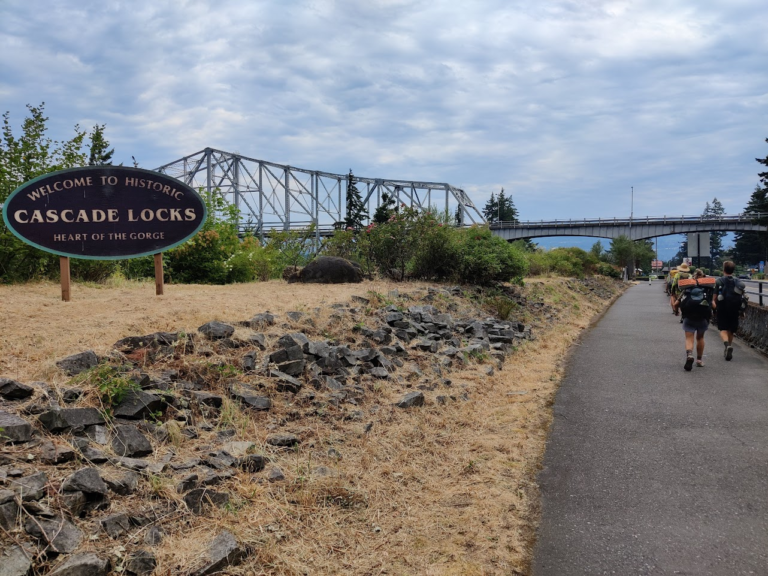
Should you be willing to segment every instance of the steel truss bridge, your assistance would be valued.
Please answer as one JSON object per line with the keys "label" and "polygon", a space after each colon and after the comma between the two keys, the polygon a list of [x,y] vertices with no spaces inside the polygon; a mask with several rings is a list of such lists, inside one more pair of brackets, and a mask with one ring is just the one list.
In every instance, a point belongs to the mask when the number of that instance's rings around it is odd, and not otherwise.
{"label": "steel truss bridge", "polygon": [[[194,188],[201,188],[209,192],[217,191],[229,202],[240,210],[242,226],[261,236],[275,230],[288,230],[316,225],[318,236],[330,234],[345,218],[348,175],[304,169],[251,158],[210,148],[198,152],[159,167],[157,171],[179,179]],[[485,220],[466,192],[447,183],[410,181],[353,176],[353,182],[358,189],[370,216],[380,204],[385,193],[399,204],[403,203],[417,209],[428,209],[434,206],[452,215],[459,214],[461,223],[484,224]]]}
{"label": "steel truss bridge", "polygon": [[493,233],[509,241],[524,239],[557,236],[582,236],[615,239],[622,235],[634,240],[648,239],[662,236],[695,232],[704,232],[725,231],[740,232],[751,231],[764,232],[768,229],[766,225],[757,223],[761,218],[764,222],[768,214],[745,213],[737,215],[724,215],[717,217],[691,216],[674,216],[629,218],[564,220],[491,223],[490,227]]}

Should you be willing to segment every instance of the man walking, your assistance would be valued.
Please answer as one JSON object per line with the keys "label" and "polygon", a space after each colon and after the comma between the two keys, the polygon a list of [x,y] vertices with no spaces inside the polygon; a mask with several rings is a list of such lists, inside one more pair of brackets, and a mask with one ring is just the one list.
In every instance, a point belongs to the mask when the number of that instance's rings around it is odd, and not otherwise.
{"label": "man walking", "polygon": [[717,324],[724,346],[724,356],[727,361],[733,360],[733,338],[738,329],[739,317],[742,312],[742,304],[745,288],[745,284],[740,280],[734,277],[735,265],[731,260],[723,263],[723,276],[717,279],[712,300],[712,308],[717,311]]}
{"label": "man walking", "polygon": [[682,311],[682,325],[685,336],[686,360],[684,366],[685,371],[691,371],[694,363],[693,350],[695,337],[696,351],[696,364],[699,368],[704,366],[703,359],[705,344],[704,336],[709,324],[712,312],[711,305],[712,295],[715,279],[702,277],[679,279],[676,283],[679,291],[674,303],[674,312]]}

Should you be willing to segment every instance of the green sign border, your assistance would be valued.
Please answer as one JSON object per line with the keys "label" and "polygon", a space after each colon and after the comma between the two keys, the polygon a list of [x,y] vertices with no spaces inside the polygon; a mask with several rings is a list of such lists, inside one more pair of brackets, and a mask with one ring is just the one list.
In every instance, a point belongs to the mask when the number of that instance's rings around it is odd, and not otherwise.
{"label": "green sign border", "polygon": [[[138,168],[120,166],[100,165],[71,168],[47,173],[37,177],[23,184],[12,192],[5,201],[3,207],[3,220],[7,228],[18,238],[25,243],[43,251],[49,253],[72,258],[90,260],[124,260],[152,255],[170,250],[188,241],[196,235],[206,222],[208,215],[208,208],[204,198],[190,186],[171,176],[154,171]],[[91,169],[95,170],[114,169],[120,169],[140,172],[155,177],[160,176],[177,181],[185,190],[190,192],[201,201],[203,208],[203,216],[199,225],[192,233],[180,241],[166,247],[159,251],[155,250],[131,255],[111,256],[87,256],[74,254],[53,250],[39,245],[22,236],[11,224],[8,217],[6,208],[13,197],[22,192],[30,185],[42,179],[57,175],[78,171],[87,171]]]}

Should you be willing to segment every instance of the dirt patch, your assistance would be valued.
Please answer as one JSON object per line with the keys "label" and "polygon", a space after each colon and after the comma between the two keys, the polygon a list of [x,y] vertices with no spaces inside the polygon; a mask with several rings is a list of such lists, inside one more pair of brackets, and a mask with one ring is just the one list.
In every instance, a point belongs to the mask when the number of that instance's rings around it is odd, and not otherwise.
{"label": "dirt patch", "polygon": [[[409,574],[452,575],[528,573],[539,508],[536,476],[551,418],[551,405],[570,345],[621,288],[610,281],[530,280],[525,288],[508,291],[524,304],[513,306],[512,317],[532,328],[535,339],[518,344],[500,368],[492,357],[481,354],[440,372],[414,352],[411,359],[420,372],[387,382],[371,382],[362,398],[338,406],[318,404],[303,391],[296,395],[270,391],[272,410],[256,413],[228,400],[195,440],[175,432],[163,443],[154,441],[156,462],[173,451],[174,462],[194,457],[224,429],[234,431],[230,441],[250,441],[285,478],[269,483],[265,473],[240,472],[215,487],[230,494],[228,506],[212,509],[204,516],[191,515],[180,502],[173,477],[144,475],[138,493],[113,501],[111,512],[153,509],[166,536],[155,549],[159,574],[181,574],[198,564],[212,538],[222,529],[229,530],[252,551],[248,562],[231,570],[231,574]],[[403,304],[389,293],[394,289],[412,305],[429,296],[427,284],[375,282],[354,285],[312,286],[275,282],[235,286],[167,286],[166,297],[155,298],[152,283],[111,287],[74,286],[72,303],[62,303],[55,283],[0,288],[3,328],[0,338],[0,376],[27,382],[42,380],[61,391],[72,383],[53,364],[64,356],[89,349],[104,355],[119,338],[162,331],[195,333],[199,326],[212,320],[234,323],[268,310],[278,315],[278,324],[266,330],[270,344],[281,334],[300,330],[313,339],[332,338],[355,348],[361,343],[360,329],[374,328],[380,309],[388,303]],[[229,376],[229,353],[213,350],[205,362],[192,365],[183,353],[153,364],[141,353],[131,360],[146,362],[145,369],[205,370],[213,392],[224,391]],[[487,317],[471,292],[457,298],[435,297],[427,301],[454,316]],[[392,405],[405,393],[422,389],[427,400],[423,407],[403,410]],[[118,544],[101,533],[84,547],[114,557]],[[138,528],[120,543],[119,556],[143,546],[144,528]],[[269,435],[293,433],[301,442],[288,450],[269,444]],[[331,305],[351,302],[360,312],[340,319]],[[81,462],[60,465],[49,476],[62,477],[83,466]],[[8,452],[22,463],[29,450],[20,444]],[[238,326],[236,336],[247,339],[254,330]],[[289,310],[306,314],[294,322],[285,320]],[[85,394],[80,405],[94,404],[94,394]],[[35,463],[23,464],[30,473]]]}

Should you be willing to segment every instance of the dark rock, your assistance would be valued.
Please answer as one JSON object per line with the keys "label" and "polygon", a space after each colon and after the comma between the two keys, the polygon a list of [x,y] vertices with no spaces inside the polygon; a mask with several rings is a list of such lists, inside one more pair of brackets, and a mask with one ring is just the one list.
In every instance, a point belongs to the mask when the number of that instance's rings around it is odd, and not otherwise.
{"label": "dark rock", "polygon": [[191,469],[201,464],[200,458],[194,458],[181,463],[172,463],[171,468],[176,471],[187,470]]}
{"label": "dark rock", "polygon": [[21,443],[28,442],[32,437],[32,427],[30,423],[14,414],[0,410],[0,442],[5,444],[12,443]]}
{"label": "dark rock", "polygon": [[139,475],[132,471],[127,471],[113,476],[104,476],[103,480],[110,490],[117,494],[125,496],[132,494],[137,490],[139,481]]}
{"label": "dark rock", "polygon": [[154,413],[163,411],[166,407],[164,399],[157,395],[148,393],[142,390],[132,390],[127,393],[125,397],[116,407],[114,413],[116,417],[136,420],[145,418],[154,414]]}
{"label": "dark rock", "polygon": [[234,333],[234,327],[218,321],[213,321],[203,325],[198,328],[198,331],[211,340],[219,340],[231,337]]}
{"label": "dark rock", "polygon": [[281,447],[292,447],[296,445],[300,442],[299,438],[296,435],[287,433],[279,433],[277,434],[272,434],[268,435],[266,439],[266,443],[272,446]]}
{"label": "dark rock", "polygon": [[230,395],[233,399],[238,400],[245,406],[258,411],[266,411],[270,409],[272,405],[271,400],[267,397],[261,396],[253,389],[240,383],[236,384],[233,384],[230,389]]}
{"label": "dark rock", "polygon": [[138,349],[147,347],[156,348],[163,346],[168,346],[172,345],[179,340],[179,333],[158,332],[143,336],[134,336],[123,338],[114,344],[114,348],[124,353],[130,353]]}
{"label": "dark rock", "polygon": [[268,460],[267,458],[261,455],[249,454],[238,459],[236,463],[236,466],[246,471],[254,473],[263,470]]}
{"label": "dark rock", "polygon": [[52,510],[46,506],[41,504],[38,502],[25,502],[22,506],[25,512],[37,517],[52,518],[56,516]]}
{"label": "dark rock", "polygon": [[125,572],[130,576],[145,576],[153,573],[157,564],[155,556],[150,552],[143,550],[139,550],[132,554],[125,566]]}
{"label": "dark rock", "polygon": [[83,535],[81,531],[69,521],[62,517],[58,517],[54,519],[36,519],[28,518],[25,523],[24,528],[26,532],[35,537],[50,544],[52,548],[55,552],[67,554],[74,552],[82,541]]}
{"label": "dark rock", "polygon": [[246,551],[238,545],[237,541],[233,535],[227,531],[223,531],[212,542],[208,553],[209,561],[203,566],[193,572],[190,576],[206,576],[220,572],[229,566],[235,566],[239,564],[246,555]]}
{"label": "dark rock", "polygon": [[82,441],[77,443],[77,446],[84,459],[93,464],[100,464],[106,462],[108,459],[107,455],[103,452],[90,446],[88,441],[84,439],[79,439]]}
{"label": "dark rock", "polygon": [[380,379],[388,379],[389,375],[388,371],[384,368],[376,367],[369,370],[368,373],[374,377]]}
{"label": "dark rock", "polygon": [[296,322],[300,321],[305,315],[303,312],[297,311],[290,311],[286,313],[286,315],[291,321]]}
{"label": "dark rock", "polygon": [[32,568],[32,563],[29,557],[20,546],[14,545],[7,548],[0,553],[0,573],[4,576],[28,576]]}
{"label": "dark rock", "polygon": [[86,512],[87,499],[84,493],[79,491],[75,492],[63,492],[60,497],[64,505],[73,517],[78,517],[82,515]]}
{"label": "dark rock", "polygon": [[115,436],[112,441],[112,447],[116,455],[134,458],[148,455],[154,453],[150,443],[135,426],[127,425],[122,425],[115,428]]}
{"label": "dark rock", "polygon": [[222,396],[206,392],[191,391],[193,397],[197,400],[199,404],[216,408],[221,408],[223,401]]}
{"label": "dark rock", "polygon": [[31,397],[34,393],[34,388],[30,386],[21,383],[17,381],[5,378],[0,378],[0,395],[3,399],[12,401],[25,399]]}
{"label": "dark rock", "polygon": [[220,493],[202,488],[196,488],[187,493],[184,497],[184,501],[190,510],[196,514],[201,514],[205,505],[210,504],[220,507],[226,505],[229,501],[229,495],[226,493]]}
{"label": "dark rock", "polygon": [[209,469],[203,471],[199,481],[199,486],[211,486],[219,484],[235,476],[233,470],[226,470],[214,471]]}
{"label": "dark rock", "polygon": [[303,359],[303,346],[295,343],[287,344],[283,342],[286,337],[286,335],[280,339],[281,346],[274,352],[269,355],[269,361],[278,364],[290,361],[299,360]]}
{"label": "dark rock", "polygon": [[95,367],[99,364],[99,357],[92,351],[87,351],[69,356],[56,362],[56,365],[69,376],[74,376]]}
{"label": "dark rock", "polygon": [[50,571],[49,576],[106,576],[109,571],[109,560],[100,558],[95,554],[91,553],[75,554],[69,558],[51,572]]}
{"label": "dark rock", "polygon": [[252,372],[256,369],[257,361],[257,354],[254,350],[245,354],[241,362],[241,365],[244,372]]}
{"label": "dark rock", "polygon": [[261,350],[266,350],[266,339],[264,334],[260,333],[249,335],[246,341],[251,345],[257,346]]}
{"label": "dark rock", "polygon": [[197,487],[199,476],[196,474],[189,474],[182,477],[176,487],[177,492],[182,494]]}
{"label": "dark rock", "polygon": [[425,398],[422,392],[411,392],[413,393],[406,394],[400,401],[396,403],[396,406],[400,408],[408,408],[413,407],[424,406]]}
{"label": "dark rock", "polygon": [[259,329],[270,326],[274,325],[276,316],[268,312],[255,315],[251,320],[244,322],[246,326],[252,329]]}
{"label": "dark rock", "polygon": [[39,422],[49,431],[55,433],[65,431],[70,429],[81,430],[89,426],[103,424],[105,423],[104,419],[97,409],[91,408],[68,408],[50,410],[42,414],[38,418]]}
{"label": "dark rock", "polygon": [[285,481],[285,477],[282,471],[278,468],[272,468],[269,472],[267,476],[267,480],[272,483],[277,482]]}
{"label": "dark rock", "polygon": [[363,275],[361,269],[353,263],[343,258],[322,256],[315,259],[302,269],[300,273],[300,281],[303,283],[358,283],[363,281]]}
{"label": "dark rock", "polygon": [[22,501],[35,501],[41,499],[45,494],[45,488],[48,481],[47,475],[43,472],[38,472],[32,475],[14,480],[11,484],[11,489],[18,494]]}
{"label": "dark rock", "polygon": [[70,404],[75,402],[79,400],[82,396],[84,392],[78,388],[66,388],[62,393],[62,399],[65,403]]}
{"label": "dark rock", "polygon": [[123,513],[117,513],[103,518],[99,521],[101,526],[110,537],[114,539],[124,534],[130,530],[130,522],[128,516]]}
{"label": "dark rock", "polygon": [[298,393],[302,387],[302,383],[290,375],[278,370],[270,370],[269,375],[273,378],[277,378],[276,389],[280,392]]}
{"label": "dark rock", "polygon": [[[83,507],[79,509],[79,514],[81,515],[90,511],[107,509],[109,505],[109,499],[107,495],[107,485],[101,478],[98,472],[95,468],[84,468],[74,473],[65,479],[62,484],[62,494],[71,493],[82,493],[85,497],[85,503]],[[73,508],[78,507],[79,497],[74,497],[70,502]]]}
{"label": "dark rock", "polygon": [[10,490],[0,490],[0,527],[7,531],[12,531],[15,527],[19,512],[19,507],[14,498],[16,494]]}
{"label": "dark rock", "polygon": [[124,457],[119,457],[114,460],[115,464],[123,467],[129,470],[138,471],[146,470],[150,463],[147,460]]}
{"label": "dark rock", "polygon": [[108,431],[106,427],[102,425],[94,425],[90,426],[87,426],[84,431],[85,435],[94,442],[100,445],[105,445],[109,442],[109,438]]}
{"label": "dark rock", "polygon": [[64,445],[56,444],[51,441],[46,441],[40,446],[41,456],[41,462],[48,464],[61,464],[73,460],[75,456],[75,452],[71,447]]}
{"label": "dark rock", "polygon": [[159,545],[162,541],[163,537],[163,534],[159,527],[152,525],[147,531],[144,537],[144,543],[153,546]]}

